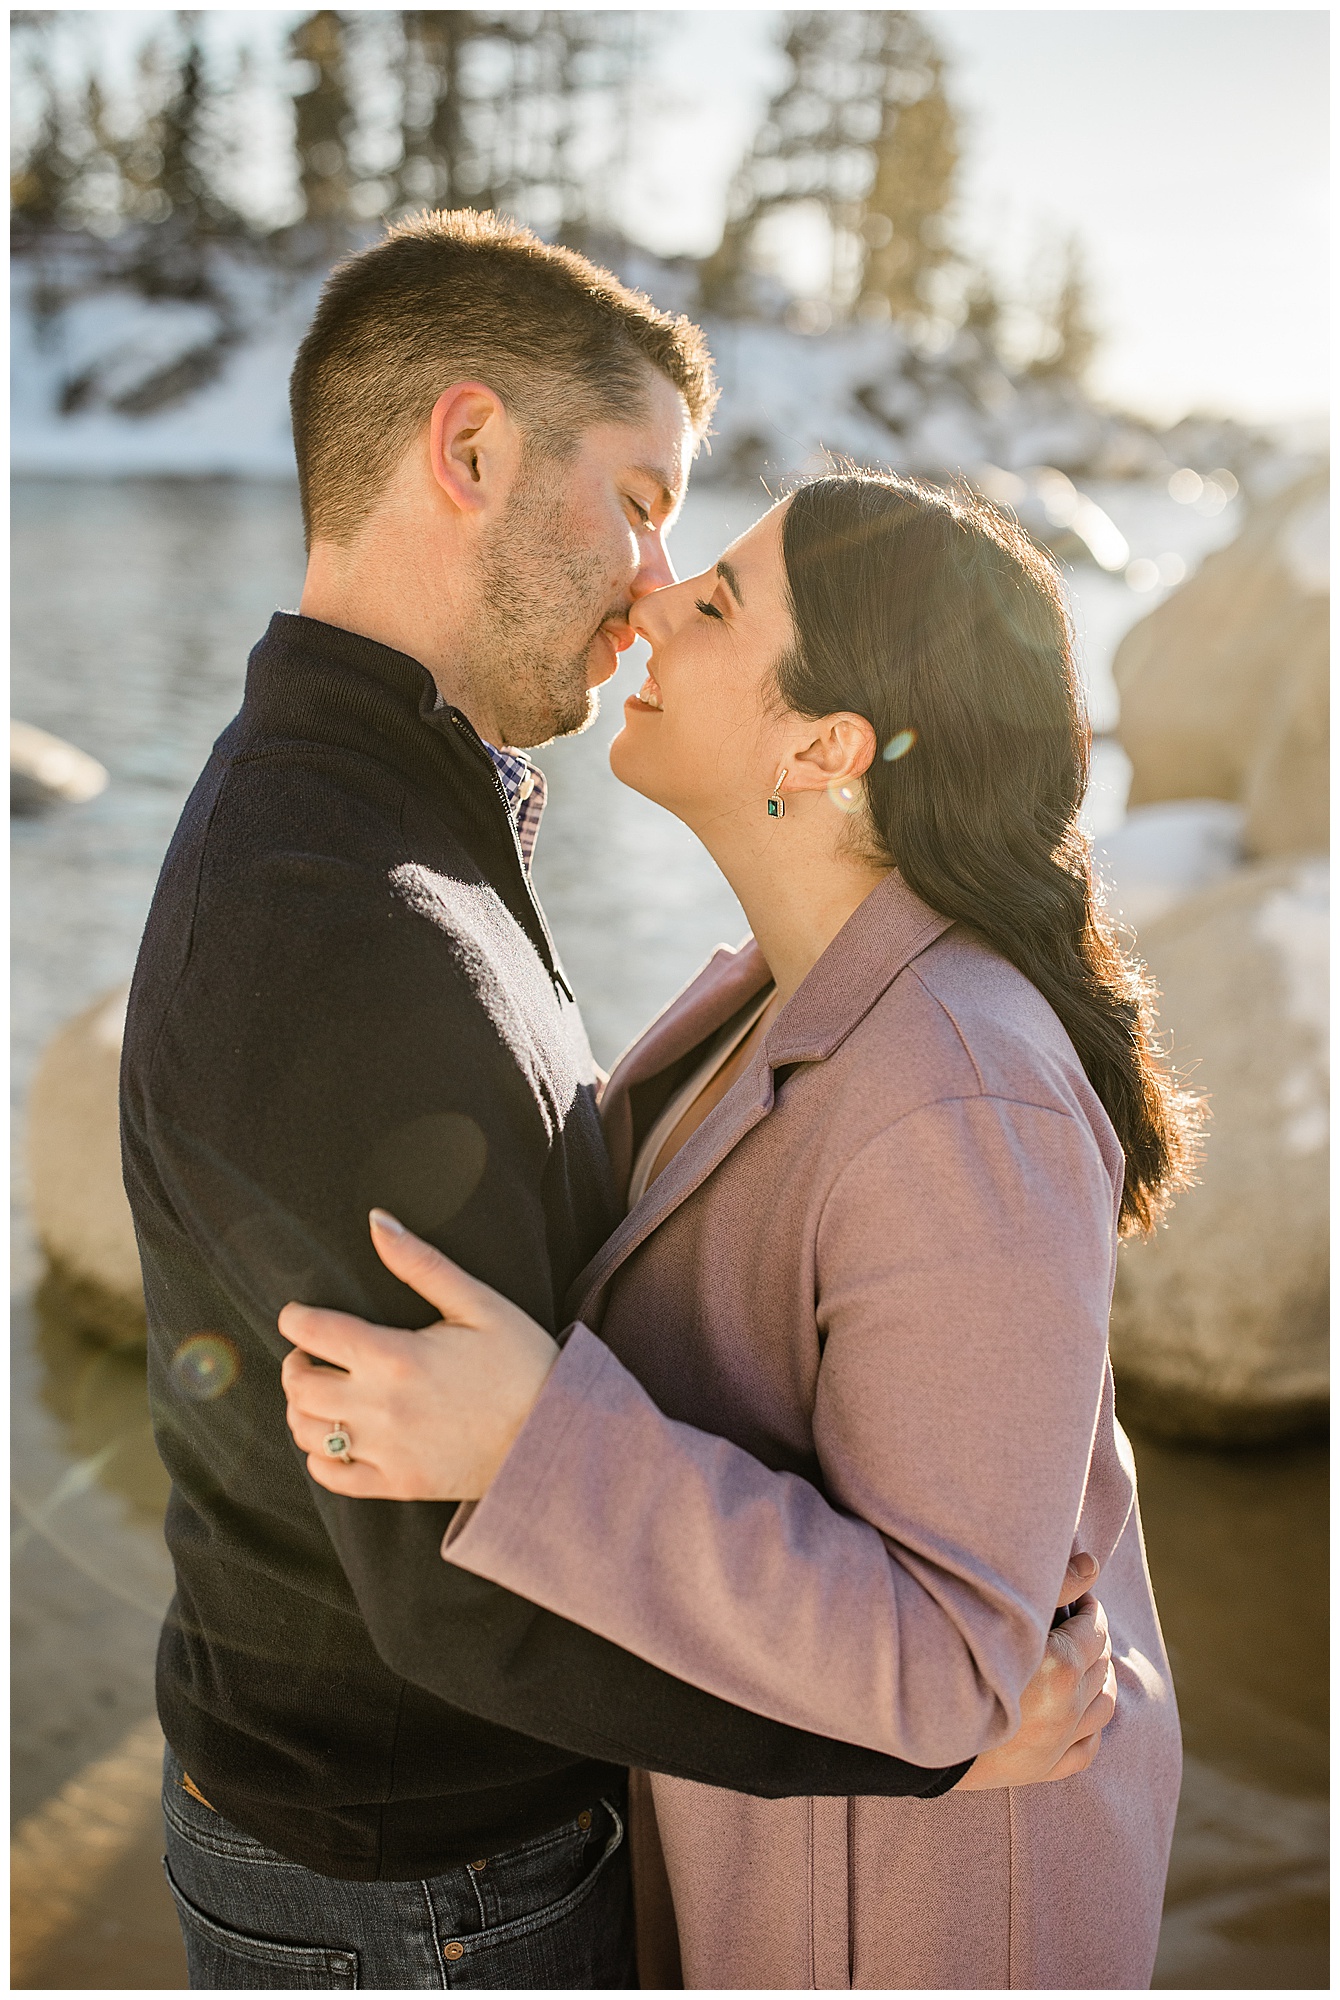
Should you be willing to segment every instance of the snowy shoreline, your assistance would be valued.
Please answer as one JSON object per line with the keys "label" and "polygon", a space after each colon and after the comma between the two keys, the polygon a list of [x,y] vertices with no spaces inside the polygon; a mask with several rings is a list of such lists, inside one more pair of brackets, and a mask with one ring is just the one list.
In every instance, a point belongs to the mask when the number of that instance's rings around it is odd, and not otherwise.
{"label": "snowy shoreline", "polygon": [[[1278,442],[1226,420],[1195,418],[1162,433],[1142,419],[1100,407],[1070,381],[1008,371],[976,337],[964,331],[934,354],[914,347],[890,325],[857,325],[810,335],[767,321],[717,320],[703,317],[724,392],[696,484],[787,479],[831,455],[936,478],[965,477],[1018,510],[1026,526],[1071,525],[1087,546],[1084,510],[1064,524],[1036,475],[1059,472],[1075,482],[1165,481],[1180,467],[1225,468],[1250,488],[1282,450]],[[73,241],[14,257],[11,294],[11,465],[15,476],[162,476],[294,478],[287,400],[288,375],[326,274],[323,267],[295,267],[252,250],[215,247],[197,297],[147,296],[105,250]],[[693,310],[691,273],[635,250],[618,259],[622,275],[670,310]],[[1116,568],[1120,549],[1100,533],[1088,551],[1103,568]]]}

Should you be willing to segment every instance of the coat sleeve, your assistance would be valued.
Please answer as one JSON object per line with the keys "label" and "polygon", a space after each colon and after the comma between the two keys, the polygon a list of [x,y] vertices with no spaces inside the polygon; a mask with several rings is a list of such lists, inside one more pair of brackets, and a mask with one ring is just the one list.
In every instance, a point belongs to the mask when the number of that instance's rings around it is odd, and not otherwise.
{"label": "coat sleeve", "polygon": [[265,1425],[225,1453],[223,1404],[183,1402],[170,1448],[209,1469],[219,1516],[256,1517],[261,1466],[277,1542],[323,1531],[378,1653],[394,1671],[458,1709],[573,1753],[765,1795],[931,1794],[955,1784],[964,1766],[926,1768],[797,1730],[723,1699],[516,1594],[442,1563],[439,1551],[453,1508],[347,1499],[314,1485],[284,1424],[277,1311],[292,1296],[400,1324],[422,1323],[431,1310],[380,1266],[367,1236],[368,1205],[391,1202],[451,1256],[552,1326],[552,1283],[540,1187],[551,1147],[532,1094],[512,1077],[499,1020],[475,1000],[429,925],[352,867],[294,851],[239,882],[204,923],[147,1061],[147,1083],[132,1078],[128,1116],[183,1264],[208,1270],[215,1318],[256,1390]]}
{"label": "coat sleeve", "polygon": [[821,1361],[813,1426],[826,1492],[722,1439],[666,1417],[594,1334],[576,1327],[500,1474],[443,1551],[452,1564],[491,1578],[715,1693],[785,1721],[928,1764],[974,1756],[1014,1733],[1022,1690],[1040,1661],[1081,1507],[1104,1379],[1114,1232],[1112,1187],[1090,1129],[1065,1111],[985,1097],[939,1102],[912,1113],[866,1146],[836,1180],[823,1211],[816,1248]]}

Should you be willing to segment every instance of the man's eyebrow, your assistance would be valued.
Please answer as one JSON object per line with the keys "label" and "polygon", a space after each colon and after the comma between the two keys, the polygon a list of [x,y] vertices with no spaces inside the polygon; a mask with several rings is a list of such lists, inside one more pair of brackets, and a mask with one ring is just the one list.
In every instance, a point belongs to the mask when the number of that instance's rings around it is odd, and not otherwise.
{"label": "man's eyebrow", "polygon": [[637,464],[633,469],[635,473],[657,487],[663,504],[671,511],[678,506],[683,494],[674,484],[675,475],[667,473],[664,469]]}
{"label": "man's eyebrow", "polygon": [[723,559],[717,562],[716,571],[726,583],[739,605],[743,609],[744,603],[736,570],[727,560]]}

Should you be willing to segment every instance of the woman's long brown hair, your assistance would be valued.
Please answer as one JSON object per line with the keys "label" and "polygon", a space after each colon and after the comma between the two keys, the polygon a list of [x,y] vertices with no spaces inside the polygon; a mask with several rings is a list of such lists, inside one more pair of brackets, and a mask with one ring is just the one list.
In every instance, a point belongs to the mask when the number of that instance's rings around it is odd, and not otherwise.
{"label": "woman's long brown hair", "polygon": [[798,643],[777,669],[780,695],[792,711],[815,717],[847,709],[871,720],[882,748],[865,780],[878,842],[909,885],[931,908],[970,927],[1035,985],[1058,1015],[1114,1127],[1127,1161],[1121,1211],[1122,1233],[1151,1229],[1172,1190],[1188,1181],[1195,1157],[1200,1107],[1179,1085],[1155,1044],[1151,987],[1144,969],[1124,954],[1095,904],[1089,849],[1078,820],[1088,777],[1090,736],[1060,580],[1053,562],[1010,520],[967,493],[948,492],[895,476],[852,474],[817,478],[795,490],[783,516],[783,549]]}

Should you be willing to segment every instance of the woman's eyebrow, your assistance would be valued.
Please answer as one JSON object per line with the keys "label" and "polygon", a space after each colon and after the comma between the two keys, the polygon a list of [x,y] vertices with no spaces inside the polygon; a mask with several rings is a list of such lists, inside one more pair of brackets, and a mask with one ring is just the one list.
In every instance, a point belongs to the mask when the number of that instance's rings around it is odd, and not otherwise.
{"label": "woman's eyebrow", "polygon": [[728,561],[722,559],[717,562],[716,567],[717,574],[724,580],[739,606],[743,609],[743,599],[736,570]]}

